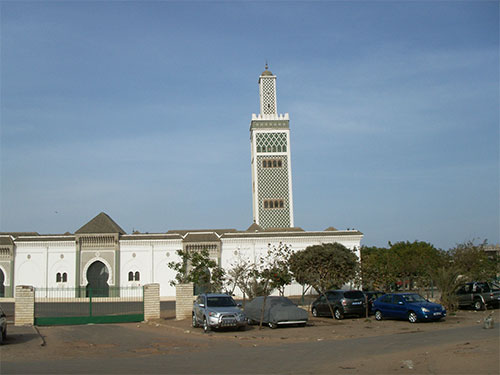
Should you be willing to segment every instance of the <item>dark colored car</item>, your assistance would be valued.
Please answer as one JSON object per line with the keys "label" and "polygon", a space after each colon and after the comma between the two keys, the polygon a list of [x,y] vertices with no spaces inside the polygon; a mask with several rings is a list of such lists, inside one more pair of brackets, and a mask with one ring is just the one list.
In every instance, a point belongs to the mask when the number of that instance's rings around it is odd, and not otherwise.
{"label": "dark colored car", "polygon": [[331,290],[324,293],[327,295],[321,295],[312,303],[311,308],[312,313],[314,317],[325,316],[331,316],[331,311],[329,305],[330,304],[335,318],[340,320],[347,315],[355,315],[362,317],[366,315],[365,295],[360,290],[351,290],[347,291],[343,290]]}
{"label": "dark colored car", "polygon": [[456,296],[458,301],[459,307],[471,307],[478,311],[483,309],[487,306],[491,307],[495,306],[498,307],[500,302],[500,287],[497,283],[483,282],[470,282],[460,286],[456,292]]}
{"label": "dark colored car", "polygon": [[0,344],[3,344],[7,337],[7,320],[6,315],[0,307],[0,332],[1,330],[0,337]]}
{"label": "dark colored car", "polygon": [[[295,324],[305,326],[308,320],[308,313],[306,310],[299,308],[289,299],[285,297],[273,296],[267,296],[265,303],[263,322],[264,324],[268,324],[270,328],[277,328],[278,326],[291,325]],[[260,322],[264,301],[264,297],[256,297],[245,305],[245,313],[247,317],[248,324],[256,324]]]}
{"label": "dark colored car", "polygon": [[440,320],[446,316],[446,309],[440,304],[430,302],[418,294],[414,293],[391,293],[389,294],[385,294],[374,301],[373,306],[376,320],[381,320],[385,318],[402,319],[406,319],[411,323],[415,323],[418,321]]}
{"label": "dark colored car", "polygon": [[373,302],[378,298],[385,294],[384,292],[380,291],[364,291],[363,293],[365,294],[368,304],[369,314],[373,314],[374,313],[373,308]]}
{"label": "dark colored car", "polygon": [[246,325],[246,318],[239,305],[236,304],[232,297],[226,294],[216,294],[208,293],[199,295],[193,304],[192,315],[192,326],[195,327],[202,325],[205,332],[209,331],[213,328],[226,328],[230,327],[244,329]]}

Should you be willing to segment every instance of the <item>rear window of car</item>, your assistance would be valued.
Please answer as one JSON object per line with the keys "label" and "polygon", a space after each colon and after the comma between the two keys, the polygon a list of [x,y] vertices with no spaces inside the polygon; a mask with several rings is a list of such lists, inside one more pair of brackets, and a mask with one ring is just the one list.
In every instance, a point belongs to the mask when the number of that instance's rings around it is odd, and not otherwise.
{"label": "rear window of car", "polygon": [[348,291],[344,293],[344,297],[350,299],[364,299],[364,294],[360,291]]}
{"label": "rear window of car", "polygon": [[207,303],[208,307],[229,307],[236,306],[236,304],[232,298],[228,296],[229,297],[208,297],[207,299]]}
{"label": "rear window of car", "polygon": [[477,283],[477,286],[476,291],[480,293],[483,292],[489,292],[490,290],[490,288],[488,284],[486,283]]}

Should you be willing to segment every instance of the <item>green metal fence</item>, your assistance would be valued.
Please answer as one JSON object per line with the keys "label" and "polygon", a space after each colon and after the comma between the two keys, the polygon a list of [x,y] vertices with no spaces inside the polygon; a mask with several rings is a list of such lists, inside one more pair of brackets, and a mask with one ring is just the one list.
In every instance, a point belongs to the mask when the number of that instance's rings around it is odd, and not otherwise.
{"label": "green metal fence", "polygon": [[35,288],[35,325],[67,325],[97,323],[115,323],[144,321],[144,308],[143,287],[110,287],[103,289],[94,289],[86,287],[79,288]]}

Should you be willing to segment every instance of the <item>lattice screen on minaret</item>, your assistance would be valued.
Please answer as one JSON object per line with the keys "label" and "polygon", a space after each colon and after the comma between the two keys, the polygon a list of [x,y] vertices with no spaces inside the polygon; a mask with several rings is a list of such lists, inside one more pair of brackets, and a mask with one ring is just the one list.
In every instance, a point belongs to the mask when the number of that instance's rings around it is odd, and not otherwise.
{"label": "lattice screen on minaret", "polygon": [[277,132],[273,133],[260,133],[256,134],[256,144],[257,152],[287,152],[287,134],[283,132]]}
{"label": "lattice screen on minaret", "polygon": [[[259,225],[265,228],[284,228],[291,226],[290,217],[290,195],[288,180],[288,158],[284,156],[268,157],[270,156],[257,156],[257,172],[259,184],[258,195]],[[284,199],[284,208],[264,209],[263,202],[268,199]],[[283,163],[282,168],[262,168],[262,159],[272,159],[279,158]]]}
{"label": "lattice screen on minaret", "polygon": [[262,79],[263,110],[263,114],[275,114],[276,112],[275,94],[274,79]]}

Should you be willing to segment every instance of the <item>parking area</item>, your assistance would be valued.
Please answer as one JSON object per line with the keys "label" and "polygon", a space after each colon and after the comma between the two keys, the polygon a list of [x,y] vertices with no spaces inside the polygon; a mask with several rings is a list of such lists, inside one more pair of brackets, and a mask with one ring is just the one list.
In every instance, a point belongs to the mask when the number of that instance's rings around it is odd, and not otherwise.
{"label": "parking area", "polygon": [[[440,322],[410,324],[405,321],[384,320],[379,322],[372,318],[345,319],[340,321],[327,318],[312,318],[306,327],[290,327],[274,329],[250,326],[244,331],[221,330],[205,334],[202,329],[192,328],[190,319],[176,321],[171,310],[164,311],[162,318],[154,322],[76,326],[39,327],[40,336],[34,327],[9,327],[9,336],[5,345],[1,346],[2,373],[64,373],[75,366],[83,373],[135,372],[152,373],[258,373],[268,372],[303,373],[315,369],[320,373],[384,373],[391,372],[446,373],[445,369],[455,373],[498,373],[498,355],[500,310],[476,312],[464,309]],[[497,324],[494,330],[482,329],[483,321],[491,312]]]}

